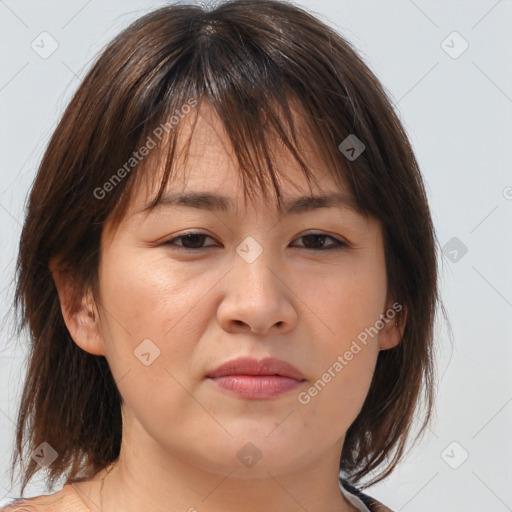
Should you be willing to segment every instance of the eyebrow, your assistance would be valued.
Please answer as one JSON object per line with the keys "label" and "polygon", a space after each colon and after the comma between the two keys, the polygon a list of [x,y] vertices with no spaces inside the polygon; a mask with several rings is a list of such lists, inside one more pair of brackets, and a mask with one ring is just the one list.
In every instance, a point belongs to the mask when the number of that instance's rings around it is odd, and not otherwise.
{"label": "eyebrow", "polygon": [[[145,205],[139,212],[142,213],[166,207],[179,206],[226,213],[230,211],[233,207],[233,202],[229,197],[209,192],[179,192],[176,193],[164,195],[154,204],[151,202]],[[350,196],[342,193],[332,193],[312,196],[301,196],[284,202],[284,216],[298,214],[322,208],[341,208],[349,210],[355,213],[361,213],[361,209]]]}

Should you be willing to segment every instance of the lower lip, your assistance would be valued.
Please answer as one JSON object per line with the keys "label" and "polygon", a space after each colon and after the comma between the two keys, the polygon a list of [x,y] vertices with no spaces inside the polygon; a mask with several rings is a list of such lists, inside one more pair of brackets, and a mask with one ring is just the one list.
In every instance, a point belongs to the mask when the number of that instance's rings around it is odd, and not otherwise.
{"label": "lower lip", "polygon": [[275,375],[271,376],[230,375],[219,377],[210,377],[209,379],[214,382],[217,386],[242,398],[257,399],[263,399],[272,398],[291,391],[295,389],[301,385],[303,381],[299,381],[293,378]]}

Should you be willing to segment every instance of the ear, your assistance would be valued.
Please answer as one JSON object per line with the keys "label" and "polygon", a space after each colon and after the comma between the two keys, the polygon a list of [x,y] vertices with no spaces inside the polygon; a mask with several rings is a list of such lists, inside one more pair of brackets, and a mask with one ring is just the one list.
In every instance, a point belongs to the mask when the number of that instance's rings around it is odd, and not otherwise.
{"label": "ear", "polygon": [[77,288],[71,275],[60,270],[56,258],[50,258],[49,268],[51,272],[58,292],[63,318],[67,328],[72,338],[77,345],[85,351],[94,355],[106,355],[105,351],[99,323],[99,313],[95,303],[92,297],[92,293],[89,289],[85,295],[81,300],[79,306],[73,305],[73,291]]}
{"label": "ear", "polygon": [[395,301],[393,304],[389,303],[385,312],[381,316],[384,326],[379,333],[379,350],[385,350],[396,347],[402,339],[405,328],[407,317],[407,311],[400,303]]}

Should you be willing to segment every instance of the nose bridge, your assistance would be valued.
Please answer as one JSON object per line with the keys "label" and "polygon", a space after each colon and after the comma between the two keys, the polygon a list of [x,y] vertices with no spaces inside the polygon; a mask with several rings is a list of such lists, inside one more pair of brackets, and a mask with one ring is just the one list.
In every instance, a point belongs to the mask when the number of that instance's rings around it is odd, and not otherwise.
{"label": "nose bridge", "polygon": [[252,331],[265,331],[275,325],[283,329],[283,325],[290,327],[296,319],[296,314],[285,285],[283,277],[279,276],[281,265],[270,248],[264,246],[264,242],[259,236],[257,241],[255,236],[248,236],[237,246],[231,276],[227,283],[223,300],[219,308],[219,319],[225,329],[231,328],[235,325],[247,324]]}
{"label": "nose bridge", "polygon": [[[237,257],[235,258],[234,271],[237,282],[244,282],[246,286],[253,287],[253,289],[243,290],[251,295],[256,292],[275,292],[276,286],[275,280],[277,279],[272,267],[279,268],[279,263],[274,256],[270,247],[267,243],[269,237],[259,236],[247,236],[236,248]],[[280,286],[276,287],[280,289]]]}

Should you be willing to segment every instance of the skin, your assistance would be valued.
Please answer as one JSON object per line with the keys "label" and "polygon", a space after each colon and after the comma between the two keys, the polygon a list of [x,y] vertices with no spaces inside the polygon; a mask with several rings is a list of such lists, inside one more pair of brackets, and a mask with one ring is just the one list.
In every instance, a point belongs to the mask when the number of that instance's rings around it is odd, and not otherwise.
{"label": "skin", "polygon": [[[66,323],[75,342],[85,351],[106,356],[123,399],[123,438],[119,461],[111,467],[100,496],[100,484],[106,472],[74,485],[91,510],[138,512],[146,511],[253,512],[354,511],[338,488],[338,469],[345,433],[360,411],[369,388],[379,352],[396,346],[404,329],[390,320],[307,405],[299,403],[297,394],[310,388],[365,329],[373,325],[394,301],[386,302],[387,283],[381,223],[344,208],[323,208],[279,219],[275,206],[258,197],[245,205],[236,163],[219,120],[207,104],[202,104],[188,159],[172,186],[172,191],[208,191],[230,196],[237,207],[228,213],[181,207],[164,207],[148,215],[137,213],[157,191],[148,186],[138,189],[117,232],[104,228],[99,271],[100,297],[95,301],[88,295],[75,315],[67,311],[70,283],[53,268]],[[249,400],[227,395],[204,377],[223,362],[241,355],[278,357],[296,366],[306,378],[299,389],[268,400]],[[290,153],[278,148],[278,167],[288,179],[281,184],[285,199],[311,193],[306,180]],[[206,234],[199,252],[186,252],[161,243],[183,234],[186,229]],[[313,193],[339,191],[312,147],[306,157],[322,186],[313,186]],[[351,245],[336,250],[322,249],[322,239],[309,243],[302,237],[310,231],[325,233]],[[264,251],[250,264],[237,254],[236,249],[249,235],[257,241]],[[144,339],[150,339],[161,354],[147,367],[133,353]],[[248,468],[236,456],[248,441],[257,447],[262,458]],[[183,120],[182,134],[187,137],[190,127],[189,118]],[[335,240],[325,237],[323,246],[331,246]]]}

